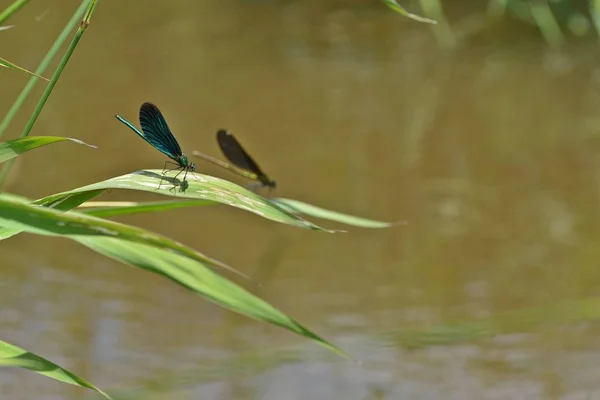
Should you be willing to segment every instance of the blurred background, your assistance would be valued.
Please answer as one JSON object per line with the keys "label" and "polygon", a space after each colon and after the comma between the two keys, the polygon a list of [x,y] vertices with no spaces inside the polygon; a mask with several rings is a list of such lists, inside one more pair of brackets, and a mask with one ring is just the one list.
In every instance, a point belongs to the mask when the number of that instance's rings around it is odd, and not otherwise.
{"label": "blurred background", "polygon": [[[350,228],[349,233],[330,235],[279,225],[240,210],[222,206],[194,208],[118,219],[165,234],[243,271],[260,284],[241,283],[363,362],[348,362],[297,336],[218,308],[162,278],[114,262],[66,240],[22,234],[0,243],[0,337],[59,363],[105,389],[149,399],[148,390],[170,399],[508,399],[600,399],[599,367],[600,215],[600,52],[591,1],[403,1],[408,10],[440,21],[435,27],[404,18],[376,0],[265,0],[143,1],[101,1],[91,23],[31,134],[76,137],[99,147],[95,150],[62,143],[20,156],[5,189],[34,199],[140,169],[162,167],[166,158],[114,119],[115,112],[136,123],[139,106],[147,100],[159,105],[186,154],[198,150],[221,158],[215,139],[216,129],[229,128],[279,186],[273,195],[298,199],[326,208],[386,221],[406,220],[409,224],[382,230]],[[79,3],[73,0],[31,1],[8,22],[16,27],[0,33],[0,53],[7,59],[33,71]],[[1,396],[12,399],[81,399],[94,395],[23,370],[11,369],[0,373]],[[6,112],[29,77],[14,70],[0,69],[0,113]],[[18,137],[44,86],[40,84],[10,128],[6,138]],[[144,201],[165,199],[153,194],[113,191],[101,199]],[[234,175],[198,160],[198,171],[245,183]],[[0,0],[0,10],[12,2]]]}

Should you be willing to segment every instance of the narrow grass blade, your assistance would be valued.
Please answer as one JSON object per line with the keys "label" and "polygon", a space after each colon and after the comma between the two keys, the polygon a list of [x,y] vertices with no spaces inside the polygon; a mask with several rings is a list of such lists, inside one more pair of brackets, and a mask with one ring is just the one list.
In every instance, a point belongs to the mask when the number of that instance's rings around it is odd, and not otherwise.
{"label": "narrow grass blade", "polygon": [[[122,202],[118,201],[104,202],[87,202],[81,205],[78,209],[80,212],[98,217],[107,217],[164,211],[183,208],[217,204],[213,201],[203,200],[174,200],[172,201],[146,202]],[[268,200],[293,214],[301,214],[324,219],[362,228],[386,228],[398,225],[407,225],[406,221],[388,222],[369,219],[326,209],[310,204],[296,200],[281,198],[272,198]]]}
{"label": "narrow grass blade", "polygon": [[129,215],[143,213],[157,212],[183,208],[218,204],[213,201],[205,200],[174,200],[172,201],[146,202],[88,202],[81,205],[77,210],[86,214],[104,218],[122,215]]}
{"label": "narrow grass blade", "polygon": [[0,366],[7,367],[21,367],[62,382],[73,385],[93,390],[110,400],[112,398],[94,385],[84,379],[44,358],[1,340],[0,341]]}
{"label": "narrow grass blade", "polygon": [[89,236],[102,236],[116,238],[133,242],[145,244],[172,251],[202,263],[220,267],[245,277],[247,276],[227,265],[202,254],[182,244],[171,239],[144,229],[75,212],[63,212],[53,209],[32,204],[8,194],[0,194],[0,226],[38,234],[56,236],[68,235]]}
{"label": "narrow grass blade", "polygon": [[6,141],[0,143],[0,163],[7,161],[21,154],[39,147],[45,146],[56,142],[65,141],[71,141],[75,143],[85,145],[89,147],[96,148],[96,146],[88,144],[77,139],[63,137],[47,136],[33,136],[31,137],[22,138]]}
{"label": "narrow grass blade", "polygon": [[[245,210],[274,221],[287,224],[306,229],[318,230],[326,232],[335,232],[320,227],[284,209],[278,205],[259,195],[229,181],[211,176],[194,173],[187,175],[188,188],[182,193],[174,190],[173,184],[180,184],[181,182],[172,178],[177,172],[171,172],[163,176],[161,170],[142,170],[54,195],[39,200],[35,203],[51,204],[58,201],[64,201],[71,196],[78,196],[82,193],[104,189],[119,189],[138,190],[165,195],[198,200],[208,200],[224,204]],[[159,187],[162,178],[162,185]]]}
{"label": "narrow grass blade", "polygon": [[160,274],[197,293],[206,299],[218,305],[246,316],[284,328],[304,337],[316,342],[337,354],[347,358],[351,358],[340,349],[309,330],[282,312],[263,300],[253,295],[240,286],[220,276],[209,269],[200,267],[196,261],[149,246],[135,243],[130,243],[110,238],[96,238],[87,236],[76,238],[78,242],[98,252],[121,262]]}
{"label": "narrow grass blade", "polygon": [[300,213],[314,217],[325,219],[363,228],[385,228],[401,224],[407,224],[403,221],[397,222],[387,222],[374,220],[351,215],[329,210],[296,200],[283,198],[272,198],[270,201],[293,213]]}
{"label": "narrow grass blade", "polygon": [[405,9],[401,6],[394,0],[380,0],[390,8],[404,16],[417,21],[420,22],[432,24],[437,24],[437,21],[410,13]]}
{"label": "narrow grass blade", "polygon": [[49,81],[49,79],[30,71],[11,62],[5,59],[0,57],[0,65],[10,68],[16,69],[44,80]]}

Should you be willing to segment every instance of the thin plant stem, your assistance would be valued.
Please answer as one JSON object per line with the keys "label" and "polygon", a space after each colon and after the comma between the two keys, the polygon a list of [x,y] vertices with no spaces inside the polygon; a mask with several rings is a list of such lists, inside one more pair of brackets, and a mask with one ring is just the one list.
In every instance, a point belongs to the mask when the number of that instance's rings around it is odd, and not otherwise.
{"label": "thin plant stem", "polygon": [[[45,56],[36,70],[34,74],[42,75],[52,60],[56,55],[68,37],[70,33],[77,25],[83,16],[86,9],[88,0],[84,0],[53,44]],[[31,92],[38,78],[32,76],[15,101],[0,124],[0,137],[2,136],[16,114],[20,109]]]}
{"label": "thin plant stem", "polygon": [[[21,138],[28,136],[44,106],[81,38],[86,29],[89,25],[91,17],[97,5],[97,0],[84,0],[71,19],[47,55],[41,63],[47,62],[41,72],[42,63],[36,72],[40,76],[43,71],[54,55],[49,55],[56,46],[56,53],[66,39],[70,31],[79,23],[79,27],[47,86],[41,96],[36,107],[20,136]],[[21,93],[9,111],[5,119],[0,126],[0,136],[2,134],[16,113],[22,105],[25,99],[31,90],[37,78],[32,78]],[[14,162],[14,158],[6,163],[3,169],[0,173],[0,187],[3,184]]]}
{"label": "thin plant stem", "polygon": [[30,0],[16,0],[3,11],[0,14],[0,25],[2,25],[10,16],[16,12],[28,2]]}

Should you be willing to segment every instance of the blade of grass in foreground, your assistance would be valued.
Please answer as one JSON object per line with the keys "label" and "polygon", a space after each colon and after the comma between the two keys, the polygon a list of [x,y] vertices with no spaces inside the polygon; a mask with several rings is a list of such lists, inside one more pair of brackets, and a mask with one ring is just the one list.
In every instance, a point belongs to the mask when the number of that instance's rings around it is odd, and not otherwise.
{"label": "blade of grass in foreground", "polygon": [[108,395],[94,385],[84,379],[79,377],[73,373],[35,354],[27,351],[4,341],[0,340],[0,366],[9,367],[21,367],[62,382],[73,385],[93,390],[97,392],[106,398],[111,399]]}
{"label": "blade of grass in foreground", "polygon": [[293,213],[299,213],[315,217],[338,222],[358,227],[367,228],[386,228],[398,225],[405,225],[406,221],[388,222],[380,221],[359,217],[330,210],[319,207],[303,202],[297,200],[282,198],[272,198],[270,201]]}
{"label": "blade of grass in foreground", "polygon": [[63,212],[53,209],[32,204],[14,196],[6,194],[0,194],[0,224],[3,229],[12,229],[45,235],[59,236],[66,235],[89,236],[106,236],[149,245],[173,251],[202,263],[219,267],[246,277],[246,275],[223,263],[202,254],[182,244],[164,236],[136,227],[75,212]]}
{"label": "blade of grass in foreground", "polygon": [[63,137],[47,136],[33,136],[0,142],[0,163],[1,163],[16,157],[21,154],[39,147],[45,146],[56,142],[65,141],[71,141],[75,143],[84,145],[89,147],[96,148],[96,146],[88,144],[77,139]]}
{"label": "blade of grass in foreground", "polygon": [[337,347],[323,339],[263,300],[253,295],[240,286],[222,277],[209,269],[198,267],[198,263],[190,259],[149,246],[105,237],[95,238],[87,236],[75,239],[80,243],[96,251],[109,257],[128,264],[160,274],[197,293],[206,299],[214,303],[230,310],[252,318],[279,326],[318,343],[337,354],[350,359],[348,355]]}
{"label": "blade of grass in foreground", "polygon": [[166,211],[175,209],[218,204],[213,201],[205,200],[172,200],[168,201],[146,202],[125,202],[121,201],[111,202],[89,202],[85,203],[78,208],[78,211],[90,215],[103,218],[124,215],[130,215],[142,213],[146,213]]}
{"label": "blade of grass in foreground", "polygon": [[[126,202],[122,201],[92,202],[87,202],[81,205],[77,210],[86,214],[104,218],[122,215],[129,215],[143,213],[157,212],[183,208],[217,204],[215,202],[206,200],[171,200],[169,201],[147,202]],[[406,221],[391,222],[379,221],[360,217],[329,210],[296,200],[280,198],[270,198],[269,201],[294,214],[302,214],[327,220],[334,221],[357,227],[368,228],[385,228],[400,225],[406,225]]]}
{"label": "blade of grass in foreground", "polygon": [[[163,176],[161,170],[142,170],[50,196],[40,199],[35,203],[51,205],[56,202],[66,201],[69,197],[77,197],[86,192],[99,190],[120,189],[137,190],[182,198],[213,201],[245,210],[274,221],[302,228],[330,232],[336,232],[318,226],[294,214],[271,202],[267,199],[232,182],[211,176],[194,173],[187,176],[188,187],[183,193],[174,191],[164,182],[177,183],[172,177],[178,172],[175,171]],[[159,190],[158,186],[162,178],[163,184]]]}
{"label": "blade of grass in foreground", "polygon": [[[30,233],[65,237],[76,241],[100,253],[117,260],[167,277],[179,284],[199,294],[208,300],[238,313],[282,327],[319,343],[338,354],[350,358],[339,349],[307,329],[263,300],[253,295],[238,285],[221,276],[204,265],[203,261],[210,263],[214,261],[169,239],[145,230],[73,212],[61,212],[41,206],[33,205],[11,195],[0,194],[0,223],[3,227],[19,229]],[[169,251],[174,249],[177,253]]]}

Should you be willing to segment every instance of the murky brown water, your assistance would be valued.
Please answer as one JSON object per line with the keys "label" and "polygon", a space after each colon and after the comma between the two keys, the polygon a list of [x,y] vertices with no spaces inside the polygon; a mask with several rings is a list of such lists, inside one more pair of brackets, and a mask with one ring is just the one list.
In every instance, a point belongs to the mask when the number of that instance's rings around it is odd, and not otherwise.
{"label": "murky brown water", "polygon": [[[213,132],[224,126],[237,134],[279,185],[277,195],[295,198],[333,209],[384,220],[407,219],[408,226],[384,230],[351,229],[347,235],[326,235],[278,225],[229,207],[197,208],[120,219],[166,234],[242,270],[264,284],[252,290],[363,361],[354,365],[286,332],[227,312],[159,277],[115,263],[69,241],[23,235],[1,242],[0,337],[56,361],[104,388],[142,393],[154,384],[174,399],[533,399],[580,399],[600,397],[597,308],[582,317],[576,305],[570,319],[552,312],[555,303],[593,299],[600,290],[600,206],[600,73],[597,47],[581,43],[561,53],[549,51],[535,32],[524,29],[510,38],[496,28],[465,41],[460,49],[440,52],[428,26],[402,19],[379,4],[253,1],[146,1],[142,3],[103,1],[32,134],[77,137],[100,147],[95,150],[60,143],[20,157],[7,190],[35,198],[143,168],[160,168],[165,158],[113,119],[116,112],[134,121],[143,100],[158,103],[187,154],[194,148],[218,156]],[[78,4],[67,0],[60,2],[32,2],[11,21],[17,28],[0,33],[2,57],[33,69]],[[546,307],[542,321],[512,325],[496,336],[408,350],[394,337],[407,329],[444,325],[535,307]],[[76,399],[86,393],[23,370],[3,370],[0,379],[3,399]],[[19,73],[2,69],[0,109],[4,113],[28,78]],[[104,199],[158,200],[157,196],[114,191]],[[28,115],[25,110],[13,124],[9,136],[17,136]],[[202,163],[201,171],[237,179]]]}

